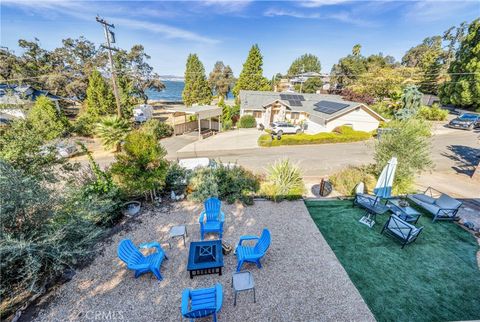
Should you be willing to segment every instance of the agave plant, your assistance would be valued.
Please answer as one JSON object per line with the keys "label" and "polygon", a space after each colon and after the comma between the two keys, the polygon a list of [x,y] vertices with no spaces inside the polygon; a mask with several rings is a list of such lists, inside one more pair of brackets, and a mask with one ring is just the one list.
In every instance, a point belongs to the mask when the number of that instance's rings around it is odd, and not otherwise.
{"label": "agave plant", "polygon": [[296,199],[302,196],[305,190],[305,188],[301,172],[298,166],[292,163],[287,159],[278,161],[269,167],[268,172],[267,181],[264,185],[262,190],[266,196],[276,201],[283,199]]}
{"label": "agave plant", "polygon": [[130,130],[130,125],[128,121],[117,116],[106,116],[100,120],[96,127],[96,134],[101,138],[103,146],[109,149],[115,147],[118,153],[121,149],[121,144],[124,140]]}

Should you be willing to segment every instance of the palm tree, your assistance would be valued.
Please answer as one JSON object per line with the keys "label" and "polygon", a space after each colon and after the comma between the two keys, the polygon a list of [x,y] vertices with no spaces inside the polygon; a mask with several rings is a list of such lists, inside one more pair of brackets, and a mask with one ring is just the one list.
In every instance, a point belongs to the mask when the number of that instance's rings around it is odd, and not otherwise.
{"label": "palm tree", "polygon": [[102,141],[103,146],[109,149],[115,147],[117,152],[121,152],[121,144],[129,132],[130,130],[130,124],[124,119],[120,118],[117,116],[107,116],[102,118],[96,127],[96,133]]}

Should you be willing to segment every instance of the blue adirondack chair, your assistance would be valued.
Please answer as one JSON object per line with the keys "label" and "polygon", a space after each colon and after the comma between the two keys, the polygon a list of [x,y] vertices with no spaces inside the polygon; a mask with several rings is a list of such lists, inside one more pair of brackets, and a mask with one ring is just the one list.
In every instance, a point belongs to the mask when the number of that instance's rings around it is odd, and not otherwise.
{"label": "blue adirondack chair", "polygon": [[125,239],[120,242],[118,249],[118,256],[122,261],[126,263],[128,269],[133,270],[136,278],[145,273],[152,272],[156,276],[158,280],[162,280],[160,269],[163,259],[168,259],[165,254],[159,243],[155,242],[141,244],[139,248],[156,248],[156,252],[152,254],[145,256],[138,250],[131,240]]}
{"label": "blue adirondack chair", "polygon": [[221,210],[221,201],[215,197],[211,197],[204,202],[204,206],[205,210],[201,213],[199,218],[201,238],[203,241],[205,233],[218,233],[221,240],[223,233],[223,224],[225,219],[225,215]]}
{"label": "blue adirondack chair", "polygon": [[216,321],[217,313],[221,310],[223,299],[223,289],[221,284],[217,283],[214,287],[194,290],[190,289],[184,289],[182,295],[181,312],[182,316],[193,321],[193,319],[207,317],[213,314],[213,321]]}
{"label": "blue adirondack chair", "polygon": [[[241,236],[235,252],[236,252],[238,264],[237,265],[237,272],[239,272],[244,262],[252,262],[256,263],[257,267],[260,268],[262,267],[260,261],[260,259],[264,256],[270,245],[271,241],[271,236],[269,230],[265,228],[262,233],[260,237],[254,236]],[[243,246],[242,243],[248,240],[257,240],[257,243],[253,246]]]}

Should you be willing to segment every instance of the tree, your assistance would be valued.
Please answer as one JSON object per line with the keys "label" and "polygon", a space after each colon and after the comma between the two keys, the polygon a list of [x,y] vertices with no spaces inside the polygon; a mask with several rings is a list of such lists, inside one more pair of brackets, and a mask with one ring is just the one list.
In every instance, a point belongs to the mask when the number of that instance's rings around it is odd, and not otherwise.
{"label": "tree", "polygon": [[97,125],[96,130],[96,134],[102,139],[102,143],[105,147],[110,149],[114,147],[116,148],[116,152],[121,152],[121,144],[124,140],[130,130],[130,126],[128,122],[124,119],[112,115],[103,117]]}
{"label": "tree", "polygon": [[242,71],[233,89],[234,97],[238,97],[240,90],[247,90],[268,91],[272,89],[269,83],[268,79],[263,76],[263,58],[259,48],[256,44],[251,47],[247,59],[243,65]]}
{"label": "tree", "polygon": [[212,94],[211,89],[207,81],[205,74],[205,70],[203,65],[196,54],[190,54],[187,59],[185,74],[185,85],[184,89],[182,93],[182,97],[185,105],[190,106],[194,104],[210,104],[212,99]]}
{"label": "tree", "polygon": [[466,108],[470,107],[475,108],[480,112],[480,23],[480,19],[476,19],[469,25],[467,34],[460,44],[460,47],[456,54],[456,59],[451,64],[448,70],[452,78],[442,85],[440,91],[440,96],[443,104],[452,104]]}
{"label": "tree", "polygon": [[[114,54],[114,62],[117,71],[121,74],[121,78],[130,85],[129,95],[139,98],[143,103],[147,103],[148,97],[145,91],[152,89],[159,91],[163,90],[166,86],[161,82],[159,74],[153,72],[153,67],[146,62],[152,57],[145,53],[144,47],[141,45],[134,45],[129,52],[122,50],[120,50]],[[124,110],[123,103],[122,105],[122,110]]]}
{"label": "tree", "polygon": [[402,59],[402,64],[405,66],[418,68],[422,75],[420,81],[420,88],[423,93],[433,94],[437,94],[438,88],[438,84],[440,75],[444,61],[445,52],[442,48],[442,39],[439,35],[434,37],[429,37],[423,40],[422,44],[416,46],[409,49]]}
{"label": "tree", "polygon": [[313,72],[320,73],[321,69],[321,65],[320,61],[316,55],[310,54],[304,54],[298,58],[293,61],[287,73],[289,77],[293,76],[298,75],[302,73],[309,72]]}
{"label": "tree", "polygon": [[58,114],[54,104],[50,99],[45,96],[41,96],[37,98],[37,99],[32,109],[28,115],[28,119],[34,129],[40,137],[46,140],[51,140],[56,138],[60,136],[66,129],[64,121]]}
{"label": "tree", "polygon": [[162,188],[165,184],[165,179],[168,167],[168,163],[164,158],[166,155],[166,151],[160,144],[153,134],[148,133],[145,131],[136,130],[129,133],[126,138],[122,153],[116,155],[116,160],[111,169],[114,179],[129,193],[133,195],[146,194],[150,194],[151,199],[153,200],[157,190]]}
{"label": "tree", "polygon": [[101,74],[98,70],[94,70],[90,76],[88,84],[87,93],[87,97],[85,103],[85,108],[84,112],[96,118],[110,114],[114,114],[116,110],[115,100],[112,91],[107,83]]}
{"label": "tree", "polygon": [[6,161],[16,169],[21,170],[29,176],[35,176],[42,180],[53,181],[56,167],[58,171],[58,165],[64,161],[56,158],[56,152],[51,149],[43,149],[44,140],[36,131],[28,120],[16,120],[0,136],[0,159]]}
{"label": "tree", "polygon": [[397,157],[398,161],[393,187],[396,193],[408,193],[411,189],[415,175],[423,171],[433,168],[433,163],[430,157],[430,142],[429,140],[430,130],[428,126],[424,121],[413,118],[401,121],[396,120],[389,123],[389,131],[382,134],[381,140],[378,140],[375,144],[374,160],[376,161],[376,169],[379,173],[392,157]]}
{"label": "tree", "polygon": [[352,50],[352,54],[355,56],[360,56],[361,50],[361,45],[359,44],[357,44],[353,46]]}
{"label": "tree", "polygon": [[215,64],[213,69],[209,76],[208,82],[212,90],[220,97],[226,98],[228,94],[231,90],[234,83],[234,79],[233,72],[230,66],[225,66],[222,61],[217,61]]}
{"label": "tree", "polygon": [[418,82],[416,78],[411,78],[411,75],[415,75],[417,69],[404,67],[396,68],[388,66],[389,67],[376,67],[356,77],[356,81],[346,87],[359,94],[366,94],[375,98],[382,99],[387,98],[396,99],[400,98],[404,87],[409,84],[414,84]]}
{"label": "tree", "polygon": [[305,93],[315,93],[322,88],[323,83],[320,77],[310,77],[312,78],[308,78],[303,85],[302,92]]}

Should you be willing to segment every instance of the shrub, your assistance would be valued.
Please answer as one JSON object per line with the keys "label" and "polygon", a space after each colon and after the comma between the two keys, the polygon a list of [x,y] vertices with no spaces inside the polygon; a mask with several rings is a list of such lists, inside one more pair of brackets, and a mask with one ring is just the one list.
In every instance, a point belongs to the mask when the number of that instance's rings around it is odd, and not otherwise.
{"label": "shrub", "polygon": [[90,114],[82,112],[76,119],[74,123],[73,122],[73,127],[72,131],[78,135],[82,136],[91,137],[94,135],[95,131],[96,124],[98,123],[98,119]]}
{"label": "shrub", "polygon": [[37,99],[32,109],[28,115],[28,119],[32,126],[35,130],[42,138],[46,140],[50,140],[54,139],[58,137],[66,131],[66,119],[62,119],[62,117],[58,114],[54,104],[51,100],[44,96],[37,97]]}
{"label": "shrub", "polygon": [[2,319],[31,295],[42,290],[48,282],[79,262],[88,258],[92,253],[92,247],[102,233],[102,229],[86,218],[82,216],[84,207],[88,202],[89,206],[95,209],[98,205],[85,200],[80,204],[70,204],[68,196],[59,195],[65,190],[56,191],[52,190],[49,185],[44,185],[38,178],[26,174],[21,170],[15,169],[7,163],[0,161],[0,193],[2,197],[2,207],[0,207],[0,219],[2,223],[0,227],[0,275],[0,297],[2,301]]}
{"label": "shrub", "polygon": [[367,191],[372,191],[376,183],[375,169],[371,167],[358,167],[350,166],[338,172],[337,172],[330,176],[330,180],[335,190],[345,196],[349,196],[354,195],[354,189],[358,183],[363,182],[365,185]]}
{"label": "shrub", "polygon": [[168,192],[173,191],[177,194],[182,194],[187,184],[188,176],[188,171],[184,168],[180,166],[177,162],[171,162],[168,168],[165,181],[165,190]]}
{"label": "shrub", "polygon": [[104,146],[109,149],[116,147],[116,152],[119,152],[121,149],[121,144],[124,140],[129,132],[130,128],[129,122],[116,116],[107,116],[102,118],[96,127],[96,133],[101,139]]}
{"label": "shrub", "polygon": [[350,89],[346,88],[342,90],[341,95],[344,100],[363,103],[370,105],[374,103],[375,99],[371,96],[367,94],[363,93],[357,93]]}
{"label": "shrub", "polygon": [[434,104],[432,107],[424,106],[422,106],[419,110],[417,114],[417,116],[423,119],[430,121],[442,121],[446,120],[449,113],[448,110],[441,109],[438,105]]}
{"label": "shrub", "polygon": [[141,129],[152,134],[159,140],[163,138],[169,137],[173,135],[173,127],[166,123],[160,121],[156,119],[150,119],[141,126]]}
{"label": "shrub", "polygon": [[256,121],[253,115],[243,115],[240,119],[238,123],[238,127],[241,128],[252,128],[256,127]]}
{"label": "shrub", "polygon": [[283,135],[281,139],[272,140],[270,134],[264,134],[259,137],[258,142],[259,146],[269,147],[273,146],[288,145],[317,144],[332,143],[339,143],[361,141],[370,139],[373,134],[366,132],[353,130],[351,127],[343,126],[336,129],[335,132],[325,132],[312,135],[303,133],[288,135]]}
{"label": "shrub", "polygon": [[259,190],[259,179],[251,172],[240,166],[230,166],[219,163],[215,168],[202,168],[195,171],[190,181],[189,188],[192,192],[189,199],[201,202],[209,197],[214,196],[227,201],[228,203],[232,203],[238,200],[248,204],[252,204],[252,194]]}
{"label": "shrub", "polygon": [[430,155],[430,143],[429,139],[430,133],[430,127],[422,120],[412,118],[401,121],[399,120],[390,122],[389,127],[391,130],[383,134],[380,140],[375,143],[375,151],[374,158],[376,162],[376,171],[379,173],[390,159],[395,156],[398,160],[393,189],[395,193],[405,193],[410,192],[411,184],[413,183],[415,175],[423,171],[431,169],[433,165]]}
{"label": "shrub", "polygon": [[370,108],[383,117],[387,119],[393,119],[399,107],[398,104],[393,103],[388,101],[380,101],[370,105]]}
{"label": "shrub", "polygon": [[222,130],[225,131],[232,129],[233,125],[233,124],[232,120],[225,120],[224,122],[223,120],[222,126]]}
{"label": "shrub", "polygon": [[305,187],[300,169],[295,165],[291,163],[288,159],[284,159],[270,166],[268,170],[267,181],[262,184],[260,192],[261,195],[276,202],[280,201],[284,199],[289,200],[293,200],[301,198],[305,191]]}
{"label": "shrub", "polygon": [[165,184],[165,179],[168,167],[168,163],[164,158],[167,152],[153,135],[140,130],[136,130],[129,133],[126,137],[122,152],[115,157],[116,161],[111,167],[111,171],[116,181],[127,194],[132,195],[150,194],[150,198],[153,200],[157,190],[163,188]]}

